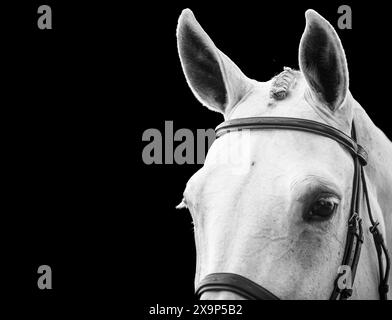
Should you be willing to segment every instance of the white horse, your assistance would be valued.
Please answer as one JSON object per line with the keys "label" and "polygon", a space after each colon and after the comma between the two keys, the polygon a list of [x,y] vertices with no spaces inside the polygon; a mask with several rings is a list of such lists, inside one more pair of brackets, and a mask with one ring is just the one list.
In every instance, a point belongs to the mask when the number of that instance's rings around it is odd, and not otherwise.
{"label": "white horse", "polygon": [[[191,177],[186,186],[183,202],[179,207],[187,207],[193,217],[197,259],[195,286],[209,273],[228,272],[241,275],[264,287],[281,299],[329,299],[344,252],[351,198],[354,167],[352,156],[333,139],[305,132],[289,130],[256,130],[245,136],[239,132],[232,132],[217,139],[210,148],[203,167]],[[368,164],[365,169],[372,211],[390,251],[392,243],[392,143],[373,123],[359,103],[350,95],[348,69],[345,55],[340,39],[331,25],[314,10],[306,10],[306,27],[299,45],[299,71],[286,68],[281,74],[266,82],[260,82],[247,78],[234,63],[218,49],[196,20],[192,12],[187,8],[180,15],[177,32],[179,55],[187,81],[196,98],[209,109],[222,113],[225,120],[249,117],[287,117],[308,119],[332,126],[350,135],[352,122],[355,122],[358,142],[365,147],[369,155]],[[369,229],[370,224],[365,203],[360,201],[363,214],[364,240],[351,298],[360,299],[378,299],[379,274],[375,247]],[[240,295],[224,290],[204,292],[201,299],[242,299]]]}

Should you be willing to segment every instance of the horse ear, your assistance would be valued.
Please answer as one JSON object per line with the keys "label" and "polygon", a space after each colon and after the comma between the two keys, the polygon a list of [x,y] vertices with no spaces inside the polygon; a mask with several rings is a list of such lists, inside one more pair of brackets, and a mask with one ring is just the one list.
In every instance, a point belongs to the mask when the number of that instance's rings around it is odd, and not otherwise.
{"label": "horse ear", "polygon": [[249,80],[232,61],[217,48],[209,37],[196,20],[191,10],[185,8],[180,16],[177,29],[177,42],[180,60],[187,81],[192,91],[199,101],[208,108],[226,115],[246,93],[249,89],[251,85]]}
{"label": "horse ear", "polygon": [[336,32],[329,22],[313,10],[307,10],[305,14],[306,20],[306,27],[300,42],[299,53],[299,62],[300,68],[309,86],[319,101],[329,107],[332,112],[336,111],[344,102],[348,91],[348,84],[349,80],[347,64],[345,54],[340,40]]}

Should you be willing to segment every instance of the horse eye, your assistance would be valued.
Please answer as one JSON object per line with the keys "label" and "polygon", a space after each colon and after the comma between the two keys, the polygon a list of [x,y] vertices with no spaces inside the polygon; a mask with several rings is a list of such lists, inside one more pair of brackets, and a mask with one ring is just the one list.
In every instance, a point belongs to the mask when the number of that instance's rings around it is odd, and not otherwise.
{"label": "horse eye", "polygon": [[331,217],[336,210],[338,204],[333,200],[335,199],[327,198],[320,198],[312,205],[308,213],[308,218],[313,219],[317,219],[322,220]]}

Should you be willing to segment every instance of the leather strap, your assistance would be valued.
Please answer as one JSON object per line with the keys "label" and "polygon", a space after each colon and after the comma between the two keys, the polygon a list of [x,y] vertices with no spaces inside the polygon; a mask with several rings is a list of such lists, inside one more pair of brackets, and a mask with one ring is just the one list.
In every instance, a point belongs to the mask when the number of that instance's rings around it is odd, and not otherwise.
{"label": "leather strap", "polygon": [[213,273],[206,276],[200,283],[195,294],[199,299],[203,293],[209,291],[221,291],[221,290],[233,292],[247,299],[252,300],[278,300],[280,299],[266,289],[254,282],[240,275],[232,273]]}
{"label": "leather strap", "polygon": [[[390,267],[391,263],[389,253],[387,249],[382,235],[378,228],[379,222],[375,221],[372,214],[365,176],[362,168],[361,167],[363,180],[362,182],[368,213],[369,218],[371,225],[369,230],[372,234],[378,258],[379,270],[380,283],[379,284],[379,290],[380,300],[388,300],[388,296],[389,286],[388,284],[390,271]],[[383,263],[383,254],[385,259],[385,269]]]}
{"label": "leather strap", "polygon": [[[343,273],[339,274],[334,283],[334,288],[330,297],[330,300],[340,299],[341,300],[345,300],[352,296],[352,286],[354,282],[358,263],[361,251],[361,247],[363,242],[363,237],[362,220],[360,214],[360,208],[361,192],[360,188],[362,172],[361,163],[357,156],[354,156],[354,171],[351,206],[347,232],[345,249],[342,263],[341,265],[349,267],[351,272],[351,279],[352,283],[344,288],[339,288],[339,279],[345,274]],[[356,144],[356,132],[354,122],[352,125],[352,139]]]}
{"label": "leather strap", "polygon": [[233,131],[238,131],[246,129],[251,130],[264,130],[269,129],[280,130],[284,129],[291,130],[295,130],[313,133],[330,138],[338,142],[348,149],[355,157],[358,157],[362,165],[366,165],[368,156],[364,148],[360,146],[350,137],[341,131],[333,127],[316,121],[304,119],[285,117],[252,117],[250,118],[244,118],[229,120],[222,123],[215,129],[217,138],[221,137],[224,134]]}

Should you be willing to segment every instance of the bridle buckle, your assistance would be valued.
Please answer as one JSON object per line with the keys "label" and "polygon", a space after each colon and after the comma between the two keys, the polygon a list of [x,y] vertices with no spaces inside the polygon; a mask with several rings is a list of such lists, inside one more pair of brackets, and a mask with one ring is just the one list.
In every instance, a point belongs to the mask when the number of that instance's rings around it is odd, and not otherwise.
{"label": "bridle buckle", "polygon": [[348,223],[352,223],[355,219],[355,222],[359,222],[363,220],[360,218],[358,213],[357,212],[353,212],[355,213],[349,218]]}
{"label": "bridle buckle", "polygon": [[379,221],[375,221],[375,222],[369,229],[369,230],[372,234],[376,234],[374,233],[378,232],[378,225],[380,224]]}
{"label": "bridle buckle", "polygon": [[362,230],[362,219],[357,212],[354,212],[354,213],[350,218],[348,221],[349,232],[353,234],[358,239],[360,243],[363,243],[364,238]]}

